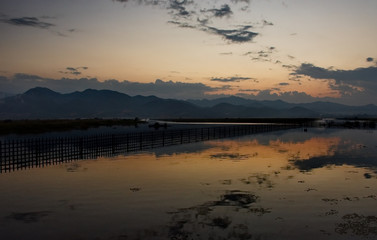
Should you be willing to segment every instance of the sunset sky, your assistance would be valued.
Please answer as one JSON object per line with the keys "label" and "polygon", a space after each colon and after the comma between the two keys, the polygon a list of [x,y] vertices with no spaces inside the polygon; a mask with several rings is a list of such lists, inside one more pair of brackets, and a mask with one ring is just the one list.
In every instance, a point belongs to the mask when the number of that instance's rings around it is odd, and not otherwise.
{"label": "sunset sky", "polygon": [[211,98],[232,95],[261,100],[281,99],[290,102],[330,101],[354,105],[377,104],[377,0],[283,0],[211,0],[64,0],[0,0],[0,93],[7,94],[21,93],[32,87],[41,86],[64,93],[90,88],[115,90],[132,95],[155,95],[159,97],[184,99],[195,98]]}

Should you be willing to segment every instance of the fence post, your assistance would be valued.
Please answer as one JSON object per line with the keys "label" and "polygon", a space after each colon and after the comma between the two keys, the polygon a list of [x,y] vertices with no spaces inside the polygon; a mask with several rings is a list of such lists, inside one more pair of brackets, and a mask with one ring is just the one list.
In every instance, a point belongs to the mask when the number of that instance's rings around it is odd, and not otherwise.
{"label": "fence post", "polygon": [[83,137],[80,137],[80,142],[79,147],[80,155],[79,155],[81,160],[82,158],[83,160]]}
{"label": "fence post", "polygon": [[115,153],[115,137],[113,133],[111,136],[112,153],[113,156]]}

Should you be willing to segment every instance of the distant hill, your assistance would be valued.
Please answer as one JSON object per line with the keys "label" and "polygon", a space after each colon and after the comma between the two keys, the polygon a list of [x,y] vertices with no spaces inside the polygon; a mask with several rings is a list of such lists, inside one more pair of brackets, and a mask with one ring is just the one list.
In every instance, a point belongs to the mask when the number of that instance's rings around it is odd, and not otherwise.
{"label": "distant hill", "polygon": [[[220,103],[225,103],[237,105],[241,105],[247,107],[253,107],[261,109],[269,108],[274,109],[276,114],[281,111],[280,115],[295,115],[295,112],[300,115],[309,115],[318,114],[317,116],[335,117],[356,116],[361,115],[366,116],[370,116],[377,117],[377,106],[372,104],[361,106],[351,106],[340,104],[328,102],[323,102],[319,101],[310,103],[288,103],[281,100],[277,100],[269,101],[268,100],[260,101],[232,96],[230,97],[221,98],[210,100],[206,99],[200,100],[193,100],[191,99],[187,101],[202,107],[211,107],[215,106]],[[284,111],[288,111],[291,113],[284,113]]]}
{"label": "distant hill", "polygon": [[46,88],[36,87],[25,92],[25,93],[0,99],[0,119],[42,119],[65,118],[133,118],[137,117],[142,118],[303,118],[327,116],[352,116],[356,115],[373,116],[377,116],[377,106],[373,105],[368,105],[356,107],[326,102],[317,102],[302,104],[294,104],[281,101],[258,101],[235,97],[221,98],[213,100],[190,100],[186,101],[170,99],[163,99],[153,96],[132,96],[114,91],[106,90],[98,90],[88,89],[84,91],[65,94],[58,93]]}

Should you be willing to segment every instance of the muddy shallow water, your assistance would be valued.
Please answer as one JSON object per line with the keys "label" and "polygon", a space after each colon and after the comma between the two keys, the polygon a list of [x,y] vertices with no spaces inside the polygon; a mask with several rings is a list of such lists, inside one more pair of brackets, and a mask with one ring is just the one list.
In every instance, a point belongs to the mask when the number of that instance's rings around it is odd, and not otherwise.
{"label": "muddy shallow water", "polygon": [[377,239],[377,130],[313,129],[304,132],[300,129],[259,134],[162,148],[130,155],[77,161],[48,167],[0,174],[0,227],[1,239],[286,239]]}

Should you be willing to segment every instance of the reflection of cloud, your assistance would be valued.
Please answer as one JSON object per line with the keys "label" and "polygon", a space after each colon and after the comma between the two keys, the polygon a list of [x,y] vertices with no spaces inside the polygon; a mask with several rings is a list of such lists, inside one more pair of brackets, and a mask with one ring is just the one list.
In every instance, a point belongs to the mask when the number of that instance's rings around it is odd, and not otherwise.
{"label": "reflection of cloud", "polygon": [[362,157],[364,156],[357,157],[353,157],[348,154],[337,154],[333,156],[329,156],[315,157],[305,160],[292,160],[292,164],[299,169],[303,171],[310,171],[314,169],[321,168],[333,165],[338,166],[349,165],[362,168],[366,168],[365,167],[373,169],[377,174],[377,165],[375,157]]}
{"label": "reflection of cloud", "polygon": [[[362,135],[364,133],[362,131],[349,133],[345,137],[350,137],[349,139],[358,139],[360,140],[341,141],[339,140],[331,145],[329,145],[329,149],[331,149],[332,154],[312,155],[305,156],[305,154],[300,154],[290,160],[291,164],[304,171],[310,171],[317,168],[322,168],[327,166],[336,165],[334,166],[350,165],[356,167],[365,168],[369,168],[377,173],[377,165],[376,158],[377,150],[374,145],[370,143],[372,138],[374,137]],[[352,138],[350,136],[352,133]]]}

